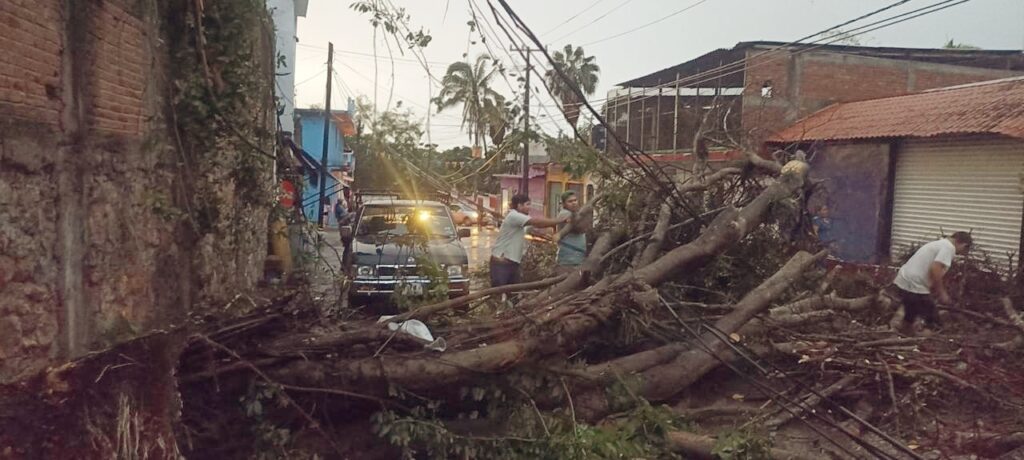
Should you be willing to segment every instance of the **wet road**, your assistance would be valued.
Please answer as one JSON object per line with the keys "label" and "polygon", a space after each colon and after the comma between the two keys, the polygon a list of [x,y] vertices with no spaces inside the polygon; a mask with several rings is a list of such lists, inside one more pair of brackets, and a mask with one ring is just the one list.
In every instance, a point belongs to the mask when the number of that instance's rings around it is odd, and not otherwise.
{"label": "wet road", "polygon": [[471,275],[470,291],[475,291],[486,288],[488,283],[486,275],[482,276],[473,276],[484,268],[490,256],[490,251],[497,234],[497,229],[492,227],[485,227],[481,228],[475,226],[471,228],[472,235],[468,238],[463,239],[463,243],[467,251],[469,260],[469,268]]}
{"label": "wet road", "polygon": [[480,228],[475,226],[471,227],[472,237],[462,239],[468,253],[470,270],[477,270],[484,266],[490,255],[490,250],[495,238],[497,234],[497,229],[489,227]]}

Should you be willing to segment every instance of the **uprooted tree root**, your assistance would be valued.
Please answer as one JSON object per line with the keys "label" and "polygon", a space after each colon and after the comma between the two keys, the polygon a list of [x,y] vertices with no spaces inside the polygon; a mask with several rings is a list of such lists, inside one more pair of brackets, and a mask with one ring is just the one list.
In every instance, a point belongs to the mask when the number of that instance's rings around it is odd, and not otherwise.
{"label": "uprooted tree root", "polygon": [[[49,457],[68,452],[89,452],[75,457],[172,458],[179,452],[189,458],[674,458],[919,458],[973,454],[992,459],[1024,446],[1020,315],[1011,302],[987,293],[949,313],[947,334],[907,337],[892,332],[888,324],[894,305],[877,287],[841,270],[823,271],[824,254],[797,250],[789,241],[805,184],[806,167],[787,167],[778,178],[760,179],[750,165],[707,176],[701,184],[675,184],[678,196],[649,210],[618,207],[578,272],[412,309],[391,321],[419,319],[445,340],[444,347],[356,315],[341,321],[324,314],[304,296],[281,298],[241,317],[203,320],[192,327],[142,338],[0,389],[0,407],[23,407],[11,417],[0,416],[0,451],[15,457]],[[519,302],[495,314],[477,312],[494,306],[487,297],[518,292]],[[33,414],[47,414],[32,425],[17,422]]]}

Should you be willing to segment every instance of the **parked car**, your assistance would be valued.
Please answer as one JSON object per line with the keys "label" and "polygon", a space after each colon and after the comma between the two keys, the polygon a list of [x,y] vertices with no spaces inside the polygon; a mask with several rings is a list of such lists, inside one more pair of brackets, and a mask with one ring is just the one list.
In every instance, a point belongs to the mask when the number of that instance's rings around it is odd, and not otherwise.
{"label": "parked car", "polygon": [[485,213],[483,214],[479,213],[475,206],[470,205],[463,203],[454,203],[449,206],[453,219],[457,225],[464,226],[482,224],[486,225],[490,220],[489,216]]}
{"label": "parked car", "polygon": [[353,253],[351,272],[354,276],[350,291],[355,298],[389,298],[396,292],[410,296],[422,295],[438,281],[437,273],[431,276],[431,267],[439,268],[447,277],[449,297],[467,294],[469,289],[467,251],[459,239],[470,236],[470,229],[458,229],[448,208],[440,202],[432,201],[387,199],[365,201],[357,214],[352,236]]}

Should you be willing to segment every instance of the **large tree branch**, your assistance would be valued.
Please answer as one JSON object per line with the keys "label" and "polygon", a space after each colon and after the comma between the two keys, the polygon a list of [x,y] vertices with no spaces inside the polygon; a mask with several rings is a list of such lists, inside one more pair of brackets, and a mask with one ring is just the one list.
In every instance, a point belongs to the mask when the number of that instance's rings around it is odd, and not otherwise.
{"label": "large tree branch", "polygon": [[413,310],[396,316],[388,320],[390,322],[398,322],[413,319],[422,319],[435,313],[452,309],[465,305],[472,301],[494,295],[514,292],[529,291],[544,288],[563,281],[566,277],[565,275],[561,275],[531,282],[515,284],[489,288],[452,299],[438,303],[419,307]]}
{"label": "large tree branch", "polygon": [[545,291],[520,303],[520,306],[527,308],[538,305],[543,302],[577,291],[590,284],[592,280],[601,275],[603,268],[604,255],[621,239],[624,232],[620,229],[601,234],[595,242],[590,253],[581,265],[579,270],[573,272],[556,285]]}
{"label": "large tree branch", "polygon": [[756,198],[740,210],[728,208],[716,217],[705,231],[694,241],[674,249],[652,263],[638,269],[633,273],[634,277],[651,286],[655,286],[669,279],[677,272],[694,268],[743,238],[763,222],[772,204],[778,201],[791,196],[803,186],[807,170],[782,175],[777,182],[768,187]]}
{"label": "large tree branch", "polygon": [[[653,400],[664,400],[673,396],[699,379],[708,372],[719,365],[720,354],[730,348],[720,340],[720,336],[709,332],[701,335],[700,340],[710,348],[710,353],[699,347],[681,355],[669,363],[649,369],[643,373],[643,386],[640,394]],[[713,326],[723,334],[727,335],[737,331],[753,317],[768,308],[771,302],[784,292],[815,262],[825,256],[825,251],[814,255],[800,251],[772,276],[741,299],[736,305],[733,311],[716,322]]]}
{"label": "large tree branch", "polygon": [[638,260],[636,266],[639,267],[645,266],[656,260],[662,249],[665,241],[672,214],[672,208],[670,203],[666,202],[661,205],[656,224],[648,243]]}
{"label": "large tree branch", "polygon": [[[645,302],[636,292],[650,290],[645,281],[661,282],[669,278],[670,274],[656,272],[660,270],[674,271],[683,268],[695,268],[698,263],[724,251],[762,222],[771,204],[790,195],[801,187],[803,175],[786,174],[776,183],[766,189],[745,208],[724,213],[718,217],[708,230],[694,242],[670,252],[654,263],[627,275],[623,275],[605,287],[586,290],[549,314],[558,321],[541,321],[537,326],[521,329],[514,337],[495,343],[470,349],[449,351],[437,356],[427,353],[415,356],[387,356],[372,360],[341,360],[329,362],[296,361],[278,370],[283,380],[307,386],[318,386],[328,380],[337,386],[356,385],[378,385],[387,382],[415,389],[439,388],[472,376],[502,371],[525,362],[536,361],[552,354],[575,349],[593,333],[622,310],[622,305],[634,305]],[[801,252],[778,273],[767,281],[768,285],[751,293],[748,300],[716,324],[722,330],[733,331],[762,309],[766,303],[789,284],[779,277],[797,276],[790,271],[800,272],[801,268],[817,259]],[[663,377],[656,382],[665,385]]]}
{"label": "large tree branch", "polygon": [[577,227],[583,222],[593,218],[592,217],[595,205],[605,196],[605,192],[603,191],[582,207],[580,208],[578,212],[574,213],[569,224],[564,226],[556,234],[554,238],[555,241],[559,241],[570,233],[579,233],[579,229]]}

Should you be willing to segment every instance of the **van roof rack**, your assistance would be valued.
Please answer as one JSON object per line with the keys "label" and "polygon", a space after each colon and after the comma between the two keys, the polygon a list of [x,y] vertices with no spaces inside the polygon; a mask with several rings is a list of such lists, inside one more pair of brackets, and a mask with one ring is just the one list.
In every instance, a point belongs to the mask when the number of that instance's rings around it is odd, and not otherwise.
{"label": "van roof rack", "polygon": [[453,201],[453,197],[449,193],[441,192],[434,192],[422,193],[415,195],[389,189],[367,189],[356,192],[358,196],[365,200],[366,197],[399,199],[433,201],[437,201],[448,205]]}

